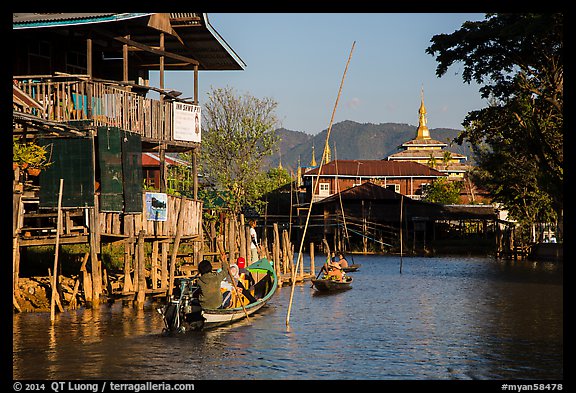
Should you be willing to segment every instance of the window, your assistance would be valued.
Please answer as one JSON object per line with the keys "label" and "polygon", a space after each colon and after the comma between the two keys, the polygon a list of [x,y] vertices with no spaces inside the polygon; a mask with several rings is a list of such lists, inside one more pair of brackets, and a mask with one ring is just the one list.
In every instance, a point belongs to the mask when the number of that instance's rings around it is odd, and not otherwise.
{"label": "window", "polygon": [[86,55],[87,54],[75,51],[70,51],[66,53],[66,72],[74,74],[85,74],[87,71],[87,60]]}
{"label": "window", "polygon": [[419,193],[417,189],[417,194],[426,195],[428,188],[432,185],[429,183],[423,183],[421,186],[420,191]]}
{"label": "window", "polygon": [[330,190],[329,183],[320,183],[319,186],[319,194],[317,195],[324,196],[328,196]]}
{"label": "window", "polygon": [[34,43],[29,44],[28,51],[28,73],[33,74],[51,74],[51,46],[49,42],[45,41],[39,41]]}
{"label": "window", "polygon": [[388,189],[397,193],[400,193],[400,184],[388,184],[386,187],[386,189]]}

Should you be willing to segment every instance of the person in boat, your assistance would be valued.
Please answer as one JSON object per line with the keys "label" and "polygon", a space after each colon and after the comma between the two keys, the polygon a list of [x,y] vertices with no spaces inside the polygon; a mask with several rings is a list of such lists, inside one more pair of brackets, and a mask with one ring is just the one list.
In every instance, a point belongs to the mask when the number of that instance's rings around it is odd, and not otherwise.
{"label": "person in boat", "polygon": [[237,260],[237,265],[239,269],[239,277],[242,283],[244,288],[249,290],[253,289],[254,283],[255,285],[255,280],[250,272],[246,267],[246,262],[245,258],[241,257],[240,256]]}
{"label": "person in boat", "polygon": [[333,257],[331,261],[324,264],[322,268],[322,269],[325,273],[325,274],[324,278],[338,281],[342,281],[344,276],[344,272],[343,272],[342,268],[336,259],[336,257]]}
{"label": "person in boat", "polygon": [[198,271],[201,275],[197,280],[197,284],[200,289],[199,298],[198,298],[200,306],[204,309],[213,309],[222,308],[224,298],[221,289],[221,284],[226,278],[228,276],[226,272],[222,270],[214,272],[211,264],[209,261],[204,259],[198,264]]}
{"label": "person in boat", "polygon": [[345,268],[349,267],[349,265],[342,252],[341,251],[338,255],[339,260],[338,263],[340,264],[341,268]]}
{"label": "person in boat", "polygon": [[[240,267],[236,264],[230,264],[230,272],[232,276],[234,286],[235,284],[238,290],[238,295],[241,298],[246,298],[250,304],[257,301],[257,300],[250,292],[249,288],[246,286],[246,282],[244,282],[240,275]],[[233,304],[240,304],[240,301],[238,301],[236,296],[233,296]],[[244,299],[241,300],[245,305]]]}

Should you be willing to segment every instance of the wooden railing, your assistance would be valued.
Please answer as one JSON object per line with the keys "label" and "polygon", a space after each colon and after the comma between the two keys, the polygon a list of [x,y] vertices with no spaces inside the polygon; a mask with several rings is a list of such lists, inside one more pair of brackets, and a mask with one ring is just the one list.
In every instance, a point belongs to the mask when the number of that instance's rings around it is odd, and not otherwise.
{"label": "wooden railing", "polygon": [[[146,219],[146,212],[139,214],[130,214],[110,212],[99,212],[100,233],[103,235],[122,235],[130,237],[137,236],[142,229],[145,233],[145,236],[170,237],[175,237],[177,228],[178,221],[180,218],[184,222],[181,235],[183,237],[192,237],[201,235],[202,211],[202,201],[168,195],[167,202],[167,221],[150,221]],[[180,204],[184,202],[184,206],[181,210]],[[179,217],[179,212],[181,212],[182,218]],[[146,205],[144,200],[144,209]]]}
{"label": "wooden railing", "polygon": [[72,80],[56,80],[44,78],[22,77],[15,77],[16,85],[44,107],[43,111],[33,108],[25,108],[24,112],[38,116],[50,121],[65,122],[79,120],[93,120],[95,126],[112,126],[140,134],[144,138],[166,141],[173,141],[172,122],[172,102],[149,99],[140,94],[130,91],[130,87],[76,78]]}

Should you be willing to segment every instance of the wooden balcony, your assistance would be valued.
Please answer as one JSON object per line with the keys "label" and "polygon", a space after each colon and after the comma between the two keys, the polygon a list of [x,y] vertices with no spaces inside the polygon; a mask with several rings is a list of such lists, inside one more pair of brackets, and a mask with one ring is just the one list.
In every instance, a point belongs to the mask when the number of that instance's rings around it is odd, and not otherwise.
{"label": "wooden balcony", "polygon": [[15,76],[14,80],[17,86],[40,104],[44,110],[32,107],[26,108],[22,112],[37,116],[43,119],[58,122],[67,122],[81,120],[92,120],[94,126],[112,126],[142,135],[142,141],[153,142],[173,143],[177,145],[190,145],[190,142],[174,141],[173,122],[173,97],[169,100],[156,100],[145,97],[149,90],[155,90],[167,94],[159,89],[122,82],[92,80],[87,77],[79,76]]}

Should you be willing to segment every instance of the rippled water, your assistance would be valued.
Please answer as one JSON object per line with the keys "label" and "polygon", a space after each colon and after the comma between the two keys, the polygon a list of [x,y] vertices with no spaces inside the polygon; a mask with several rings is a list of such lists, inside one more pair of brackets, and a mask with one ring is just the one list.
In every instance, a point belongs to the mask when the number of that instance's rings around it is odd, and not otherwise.
{"label": "rippled water", "polygon": [[563,380],[563,301],[562,264],[500,261],[489,258],[403,258],[403,270],[399,272],[399,257],[354,256],[354,262],[363,264],[359,271],[352,273],[354,281],[349,291],[325,295],[319,294],[306,282],[295,287],[289,327],[286,322],[291,287],[281,287],[266,307],[247,321],[209,332],[191,332],[183,336],[167,337],[161,334],[163,321],[155,309],[159,304],[146,303],[144,310],[124,306],[119,302],[96,309],[69,311],[57,314],[55,323],[51,325],[49,313],[27,313],[13,315],[13,379],[40,379],[184,380],[273,379],[301,380],[324,379],[359,380],[538,379]]}

